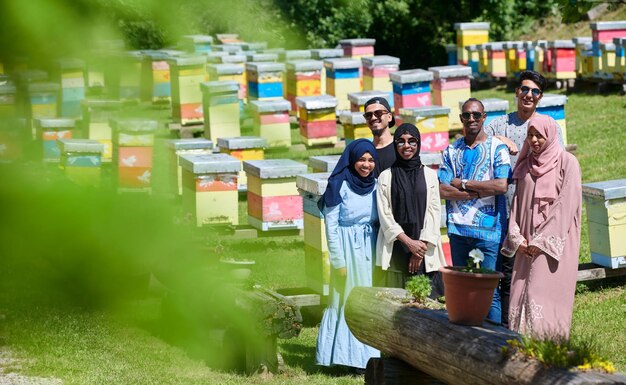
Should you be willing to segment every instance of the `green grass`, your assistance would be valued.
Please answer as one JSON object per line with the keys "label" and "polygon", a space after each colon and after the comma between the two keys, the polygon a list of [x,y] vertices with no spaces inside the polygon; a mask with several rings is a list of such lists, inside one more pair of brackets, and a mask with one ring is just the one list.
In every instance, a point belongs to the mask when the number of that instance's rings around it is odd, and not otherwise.
{"label": "green grass", "polygon": [[[149,296],[139,299],[119,299],[133,288],[118,275],[121,268],[140,269],[147,264],[157,265],[163,271],[178,271],[188,274],[215,265],[219,255],[256,260],[254,276],[256,282],[273,289],[305,286],[303,239],[299,236],[267,237],[235,241],[216,237],[207,229],[188,229],[172,225],[180,200],[107,198],[105,193],[90,193],[87,197],[49,183],[58,175],[58,169],[46,168],[43,173],[30,164],[20,170],[22,178],[13,179],[12,187],[0,190],[0,199],[3,203],[3,219],[0,223],[0,244],[4,245],[0,262],[0,344],[9,348],[17,358],[26,360],[8,369],[27,375],[60,378],[67,384],[133,383],[142,384],[255,384],[356,384],[364,381],[340,368],[319,368],[314,363],[315,343],[319,313],[310,314],[299,338],[279,341],[279,349],[285,361],[285,370],[269,380],[211,369],[205,360],[201,339],[194,347],[178,344],[167,337],[178,326],[163,323],[160,304],[164,288],[154,284]],[[622,127],[626,119],[626,100],[618,95],[598,95],[583,92],[570,94],[566,108],[568,140],[578,146],[576,154],[581,164],[584,182],[623,178],[626,167]],[[602,284],[578,284],[571,338],[593,339],[604,357],[614,362],[618,371],[626,372],[626,340],[624,314],[626,307],[625,278]],[[308,156],[340,152],[339,148],[269,153],[270,158],[290,157],[304,162]],[[513,104],[513,94],[498,88],[473,92],[477,98],[496,97],[507,99]],[[586,221],[583,217],[581,261],[589,261]],[[245,224],[246,204],[240,203],[240,219]],[[294,142],[299,142],[297,130],[292,130]],[[69,252],[58,245],[73,244]]]}

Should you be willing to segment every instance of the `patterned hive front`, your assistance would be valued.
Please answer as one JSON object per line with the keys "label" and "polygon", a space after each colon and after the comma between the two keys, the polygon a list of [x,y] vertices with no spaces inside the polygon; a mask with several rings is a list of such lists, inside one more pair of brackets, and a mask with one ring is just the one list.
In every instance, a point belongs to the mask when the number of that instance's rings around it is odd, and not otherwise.
{"label": "patterned hive front", "polygon": [[330,268],[324,218],[317,205],[318,201],[326,190],[327,182],[330,172],[322,173],[306,174],[297,176],[296,184],[303,201],[304,242],[305,262],[305,271],[307,279],[307,287],[322,296],[327,296],[329,292]]}
{"label": "patterned hive front", "polygon": [[248,104],[252,101],[261,101],[283,99],[283,77],[285,70],[285,63],[263,62],[248,62],[246,65],[246,73],[248,85],[247,89],[248,95]]}
{"label": "patterned hive front", "polygon": [[290,103],[286,100],[282,99],[276,100],[256,101],[250,102],[250,107],[253,117],[253,134],[266,140],[268,148],[287,148],[291,146],[291,136],[289,118]]}
{"label": "patterned hive front", "polygon": [[390,78],[393,86],[394,102],[395,109],[428,106],[432,105],[431,96],[431,82],[433,78],[432,72],[421,69],[413,69],[409,70],[398,71],[390,74]]}
{"label": "patterned hive front", "polygon": [[180,164],[180,156],[185,155],[207,155],[213,153],[213,142],[209,140],[201,138],[192,138],[190,139],[176,139],[168,140],[167,145],[169,150],[168,161],[168,166],[169,170],[168,175],[168,192],[177,195],[182,195],[182,168]]}
{"label": "patterned hive front", "polygon": [[[264,150],[267,146],[267,141],[261,137],[249,136],[243,136],[239,137],[222,138],[218,139],[218,145],[220,152],[230,155],[238,159],[242,162],[252,160],[264,160]],[[247,191],[247,178],[242,166],[238,179],[238,191]]]}
{"label": "patterned hive front", "polygon": [[434,104],[450,108],[449,123],[451,129],[460,129],[462,126],[458,117],[460,113],[458,102],[467,100],[471,97],[470,84],[471,68],[466,66],[457,65],[453,66],[431,67],[427,70],[433,72],[434,79],[433,82]]}
{"label": "patterned hive front", "polygon": [[286,94],[286,98],[291,104],[291,113],[296,115],[298,108],[295,101],[297,97],[306,96],[316,96],[321,95],[321,75],[323,67],[323,62],[318,60],[295,60],[286,62],[287,73],[286,82],[287,80]]}
{"label": "patterned hive front", "polygon": [[399,70],[400,62],[400,58],[384,55],[376,55],[378,56],[364,57],[361,58],[363,69],[363,90],[373,90],[386,92],[388,95],[387,99],[390,101],[390,105],[392,109],[394,108],[393,91],[393,86],[390,80],[390,74]]}
{"label": "patterned hive front", "polygon": [[172,113],[172,117],[174,121],[183,125],[203,124],[202,93],[199,84],[207,80],[206,67],[206,56],[199,56],[197,57],[190,57],[170,58],[168,61],[170,67],[171,83]]}
{"label": "patterned hive front", "polygon": [[155,132],[157,128],[157,121],[137,118],[118,118],[109,120],[113,133],[113,180],[117,183],[118,191],[127,192],[152,192],[153,147]]}
{"label": "patterned hive front", "polygon": [[343,50],[343,56],[347,58],[358,59],[363,57],[367,57],[374,56],[374,48],[376,40],[371,38],[359,38],[355,39],[343,39],[339,41],[339,44]]}
{"label": "patterned hive front", "polygon": [[337,134],[336,115],[337,99],[328,95],[322,95],[318,96],[304,96],[295,98],[298,108],[300,135],[302,142],[307,146],[324,145],[337,143]]}
{"label": "patterned hive front", "polygon": [[362,82],[360,74],[361,70],[361,64],[360,60],[344,58],[339,58],[335,59],[325,59],[324,64],[326,75],[326,93],[336,97],[338,101],[338,110],[350,110],[350,104],[347,95],[352,92],[360,92],[362,89]]}
{"label": "patterned hive front", "polygon": [[113,153],[112,138],[112,131],[108,121],[118,118],[122,107],[122,101],[87,99],[81,102],[83,113],[83,118],[82,122],[83,126],[83,138],[96,140],[103,144],[104,148],[102,156],[102,162],[107,163],[111,162]]}
{"label": "patterned hive front", "polygon": [[82,139],[58,139],[57,144],[61,153],[60,162],[60,166],[69,180],[78,185],[96,187],[101,185],[101,157],[104,150],[104,145],[96,140]]}
{"label": "patterned hive front", "polygon": [[46,118],[44,119],[35,119],[34,123],[36,131],[36,136],[41,146],[41,156],[44,162],[59,162],[61,157],[61,152],[57,142],[58,139],[71,139],[74,135],[74,131],[76,127],[76,120],[71,118]]}
{"label": "patterned hive front", "polygon": [[439,152],[444,150],[449,144],[449,124],[448,119],[450,110],[448,107],[432,105],[434,106],[419,107],[400,109],[400,116],[403,123],[409,123],[413,124],[420,130],[421,138],[421,152]]}
{"label": "patterned hive front", "polygon": [[357,139],[363,138],[372,140],[372,133],[362,113],[360,112],[342,111],[339,117],[341,123],[343,127],[344,137],[347,144]]}
{"label": "patterned hive front", "polygon": [[180,159],[182,170],[182,177],[183,189],[182,193],[183,209],[186,216],[190,216],[197,226],[210,225],[238,225],[238,201],[237,178],[241,165],[239,160],[227,154],[213,154],[209,155],[182,155]]}
{"label": "patterned hive front", "polygon": [[465,49],[466,46],[471,45],[481,44],[489,42],[489,33],[490,23],[477,22],[475,23],[454,23],[454,29],[456,30],[457,46],[457,56],[458,64],[467,65],[468,61],[468,55]]}
{"label": "patterned hive front", "polygon": [[243,165],[248,181],[248,224],[262,231],[293,229],[303,229],[303,208],[302,198],[299,194],[296,185],[296,176],[306,173],[307,165],[288,159],[273,159],[271,160],[245,161]]}

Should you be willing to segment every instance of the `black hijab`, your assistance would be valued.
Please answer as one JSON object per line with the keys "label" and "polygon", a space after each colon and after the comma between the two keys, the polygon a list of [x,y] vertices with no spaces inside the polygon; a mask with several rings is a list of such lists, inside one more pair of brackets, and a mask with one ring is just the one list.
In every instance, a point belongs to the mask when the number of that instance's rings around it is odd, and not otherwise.
{"label": "black hijab", "polygon": [[420,157],[421,141],[421,137],[418,129],[412,124],[408,123],[404,123],[396,129],[394,136],[394,144],[404,134],[408,134],[417,139],[418,143],[415,155],[411,159],[407,160],[403,159],[398,150],[398,146],[395,146],[396,156],[396,160],[391,169],[392,176],[391,191],[391,202],[393,215],[395,220],[409,237],[415,240],[419,239],[420,233],[423,226],[427,203],[427,188],[423,168]]}

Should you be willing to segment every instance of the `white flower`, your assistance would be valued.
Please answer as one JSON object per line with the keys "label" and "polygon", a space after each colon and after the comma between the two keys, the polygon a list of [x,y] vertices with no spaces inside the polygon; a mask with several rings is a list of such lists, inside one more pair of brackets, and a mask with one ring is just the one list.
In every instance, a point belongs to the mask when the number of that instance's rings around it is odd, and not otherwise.
{"label": "white flower", "polygon": [[469,252],[469,256],[473,259],[474,265],[475,263],[476,268],[479,268],[479,264],[484,260],[484,255],[482,251],[478,249],[474,249]]}

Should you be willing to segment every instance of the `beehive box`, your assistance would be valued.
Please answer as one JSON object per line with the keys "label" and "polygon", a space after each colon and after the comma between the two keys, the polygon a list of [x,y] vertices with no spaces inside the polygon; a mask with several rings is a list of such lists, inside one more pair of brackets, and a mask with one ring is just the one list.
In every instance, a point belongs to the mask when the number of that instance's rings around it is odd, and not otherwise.
{"label": "beehive box", "polygon": [[621,179],[585,184],[583,186],[583,195],[586,205],[589,240],[592,262],[610,268],[621,268],[626,267],[626,179]]}
{"label": "beehive box", "polygon": [[457,56],[458,64],[466,65],[468,62],[468,58],[467,51],[463,48],[469,45],[483,44],[489,42],[489,32],[490,24],[482,22],[466,22],[462,23],[454,23],[454,29],[456,30],[457,44]]}
{"label": "beehive box", "polygon": [[363,69],[363,90],[374,90],[386,92],[388,93],[388,100],[390,100],[391,107],[393,108],[393,86],[390,79],[390,74],[399,70],[400,63],[400,59],[396,57],[384,55],[378,55],[374,56],[361,58]]}
{"label": "beehive box", "polygon": [[487,43],[475,45],[478,53],[478,72],[479,78],[486,79],[490,79],[489,66],[489,53],[487,49]]}
{"label": "beehive box", "polygon": [[55,83],[33,83],[27,85],[26,116],[31,122],[36,119],[46,119],[58,117],[60,85]]}
{"label": "beehive box", "polygon": [[101,182],[101,157],[104,150],[104,145],[96,140],[82,139],[57,139],[57,145],[60,151],[60,166],[68,179],[77,184],[83,186],[99,186]]}
{"label": "beehive box", "polygon": [[63,117],[76,118],[80,118],[81,112],[80,103],[85,97],[85,61],[78,59],[60,59],[55,62],[55,80],[59,83],[61,87],[58,116]]}
{"label": "beehive box", "polygon": [[446,52],[447,56],[447,65],[454,65],[458,64],[457,52],[457,48],[456,44],[446,44],[445,47]]}
{"label": "beehive box", "polygon": [[253,135],[260,137],[266,140],[268,148],[286,148],[291,146],[291,138],[289,118],[290,103],[282,98],[277,100],[271,100],[261,101],[257,100],[250,103],[250,108],[253,119]]}
{"label": "beehive box", "polygon": [[308,146],[328,144],[333,144],[337,143],[337,134],[336,115],[337,99],[328,95],[319,95],[317,96],[306,96],[296,97],[296,103],[298,108],[300,135],[303,143]]}
{"label": "beehive box", "polygon": [[524,44],[520,41],[508,41],[503,44],[505,55],[506,75],[507,79],[511,80],[515,80],[518,76],[520,71],[517,58],[518,58],[518,48],[519,44]]}
{"label": "beehive box", "polygon": [[560,126],[563,137],[563,142],[566,146],[568,144],[567,137],[567,133],[565,109],[565,105],[567,102],[567,95],[551,94],[544,94],[537,106],[537,112],[543,114],[551,116]]}
{"label": "beehive box", "polygon": [[434,77],[433,84],[434,104],[450,108],[449,120],[450,128],[457,129],[462,127],[459,117],[460,112],[458,102],[465,101],[471,97],[470,84],[471,68],[466,66],[457,65],[452,66],[431,67],[427,69],[432,72]]}
{"label": "beehive box", "polygon": [[212,48],[215,51],[222,52],[226,52],[230,54],[235,53],[237,53],[243,51],[243,46],[240,44],[221,44],[217,45],[213,45]]}
{"label": "beehive box", "polygon": [[169,64],[167,60],[170,56],[182,55],[182,52],[176,53],[169,53],[162,51],[146,51],[143,58],[142,83],[142,100],[149,101],[153,103],[171,103],[171,84],[170,77],[171,77]]}
{"label": "beehive box", "polygon": [[525,48],[527,41],[517,41],[513,43],[513,47],[515,51],[515,60],[516,74],[515,72],[516,80],[519,75],[519,73],[528,69],[528,64],[526,48]]}
{"label": "beehive box", "polygon": [[36,132],[36,137],[41,146],[41,155],[44,162],[60,162],[61,153],[57,141],[59,139],[71,139],[74,135],[73,131],[76,129],[76,119],[70,118],[38,118],[33,121]]}
{"label": "beehive box", "polygon": [[261,63],[266,62],[270,62],[274,63],[278,61],[278,55],[274,53],[259,53],[253,52],[255,53],[247,53],[246,58],[247,62]]}
{"label": "beehive box", "polygon": [[616,48],[615,44],[611,42],[612,43],[600,43],[602,55],[601,59],[602,63],[602,69],[594,73],[596,78],[610,81],[614,79],[615,66],[616,60]]}
{"label": "beehive box", "polygon": [[118,117],[122,106],[122,102],[111,100],[86,99],[81,102],[82,110],[83,138],[96,140],[103,144],[104,148],[102,156],[102,162],[109,163],[112,159],[113,150],[112,141],[112,132],[109,121]]}
{"label": "beehive box", "polygon": [[291,104],[291,111],[295,114],[297,110],[295,99],[302,96],[314,96],[321,95],[321,77],[323,66],[323,62],[318,60],[295,60],[286,62],[287,73],[286,80],[286,98]]}
{"label": "beehive box", "polygon": [[140,51],[127,51],[125,52],[117,52],[109,56],[110,64],[105,67],[105,82],[113,98],[124,101],[133,101],[137,102],[140,100],[141,92],[142,67],[143,53]]}
{"label": "beehive box", "polygon": [[552,71],[553,77],[557,79],[576,79],[576,46],[573,41],[569,40],[548,41],[548,48],[550,49],[553,62]]}
{"label": "beehive box", "polygon": [[329,292],[330,268],[324,218],[318,208],[317,203],[326,189],[328,178],[331,173],[316,173],[312,174],[297,175],[296,185],[303,200],[304,236],[305,266],[305,271],[307,279],[307,287],[320,295],[326,296]]}
{"label": "beehive box", "polygon": [[[311,59],[323,61],[324,59],[339,58],[343,56],[343,49],[311,49]],[[322,68],[320,81],[321,83],[321,90],[320,94],[327,94],[326,89],[326,71]]]}
{"label": "beehive box", "polygon": [[430,106],[409,108],[404,108],[399,111],[400,117],[403,123],[409,123],[413,124],[420,130],[421,138],[421,152],[436,152],[443,151],[449,144],[449,115],[450,109],[447,107],[434,105]]}
{"label": "beehive box", "polygon": [[350,104],[347,94],[354,92],[360,92],[362,89],[362,81],[360,76],[361,68],[361,64],[360,60],[344,58],[339,58],[335,59],[325,59],[324,64],[326,75],[326,93],[336,97],[338,101],[338,110],[350,110]]}
{"label": "beehive box", "polygon": [[354,92],[348,93],[347,97],[350,102],[350,111],[364,113],[364,106],[367,101],[375,97],[380,97],[386,99],[389,103],[393,109],[393,99],[391,95],[387,92],[375,90],[370,90],[368,91]]}
{"label": "beehive box", "polygon": [[264,50],[268,48],[268,43],[266,42],[243,42],[241,45],[244,50],[249,51],[260,51]]}
{"label": "beehive box", "polygon": [[[509,108],[509,101],[504,99],[494,98],[488,98],[481,100],[484,106],[484,110],[487,115],[484,124],[485,128],[489,122],[496,118],[500,116],[506,115]],[[462,108],[462,102],[459,103],[459,108]]]}
{"label": "beehive box", "polygon": [[363,113],[359,112],[344,111],[340,113],[339,119],[343,127],[344,137],[347,144],[357,139],[363,138],[372,140],[372,133],[363,115]]}
{"label": "beehive box", "polygon": [[535,70],[543,75],[547,78],[549,78],[552,70],[552,59],[551,52],[548,47],[548,40],[536,40],[536,66]]}
{"label": "beehive box", "polygon": [[[264,160],[264,150],[267,146],[267,141],[261,137],[249,136],[240,136],[242,137],[219,138],[217,143],[221,153],[224,153],[239,159],[241,163],[251,160]],[[242,166],[238,179],[238,191],[247,191],[247,178]]]}
{"label": "beehive box", "polygon": [[504,42],[494,42],[492,43],[487,43],[486,47],[488,55],[488,72],[491,77],[496,78],[506,78],[506,61],[504,47]]}
{"label": "beehive box", "polygon": [[222,44],[237,42],[240,42],[238,34],[230,33],[224,33],[222,34],[216,34],[216,37],[218,41]]}
{"label": "beehive box", "polygon": [[288,159],[273,159],[271,160],[245,161],[243,166],[248,178],[248,223],[259,230],[264,231],[291,229],[303,229],[303,201],[296,188],[296,176],[306,173],[307,165]]}
{"label": "beehive box", "polygon": [[614,38],[613,41],[615,45],[615,55],[614,78],[619,81],[625,79],[624,75],[626,71],[626,61],[625,57],[626,43],[626,36],[621,38]]}
{"label": "beehive box", "polygon": [[183,125],[191,125],[203,123],[202,93],[200,87],[200,83],[207,81],[206,64],[206,56],[195,56],[191,57],[174,57],[167,60],[170,67],[171,83],[172,117],[174,121]]}
{"label": "beehive box", "polygon": [[248,98],[248,103],[257,100],[261,101],[268,100],[283,99],[283,78],[285,70],[285,63],[261,62],[248,62],[246,65],[246,72],[248,87],[247,86]]}
{"label": "beehive box", "polygon": [[152,120],[136,118],[117,118],[110,120],[109,124],[113,132],[113,180],[117,183],[118,191],[143,192],[152,192],[152,184],[153,152],[154,137],[158,124],[157,120]]}
{"label": "beehive box", "polygon": [[239,83],[235,81],[210,81],[212,82],[200,83],[203,99],[204,131],[204,137],[217,143],[218,138],[227,137],[240,136],[241,132],[240,123],[239,87]]}
{"label": "beehive box", "polygon": [[591,75],[592,71],[591,55],[592,51],[592,37],[575,37],[571,39],[575,46],[576,60],[576,75],[582,78],[587,78]]}
{"label": "beehive box", "polygon": [[479,78],[479,53],[477,45],[469,45],[464,48],[467,53],[468,60],[467,64],[472,70],[472,74],[475,78]]}
{"label": "beehive box", "polygon": [[525,49],[526,59],[526,69],[529,70],[534,70],[535,66],[535,59],[536,53],[535,46],[536,46],[535,42],[531,41],[525,41],[523,45],[524,51]]}
{"label": "beehive box", "polygon": [[182,179],[183,189],[182,193],[183,211],[187,216],[191,216],[197,226],[210,225],[238,225],[238,200],[237,177],[242,165],[239,160],[227,154],[212,154],[210,155],[181,155],[180,160],[182,171]]}
{"label": "beehive box", "polygon": [[408,70],[398,71],[390,74],[390,79],[392,83],[394,98],[394,105],[395,109],[416,107],[427,106],[431,106],[431,82],[433,79],[433,73],[422,69],[412,69]]}
{"label": "beehive box", "polygon": [[17,119],[14,117],[4,117],[0,119],[0,150],[0,163],[12,163],[21,159],[26,142],[27,143],[31,141],[31,131],[26,129],[26,119]]}
{"label": "beehive box", "polygon": [[311,169],[312,169],[314,173],[324,173],[328,172],[329,173],[333,171],[341,155],[323,155],[319,156],[311,156],[309,159],[309,165]]}
{"label": "beehive box", "polygon": [[178,195],[182,195],[182,168],[180,164],[180,156],[185,155],[207,155],[213,153],[213,142],[210,140],[202,138],[193,138],[189,139],[173,139],[167,141],[168,151],[168,166],[169,170],[168,175],[168,191],[173,194]]}
{"label": "beehive box", "polygon": [[186,51],[191,53],[206,54],[212,51],[213,37],[208,35],[195,34],[193,35],[186,35],[182,37],[180,44],[182,49]]}
{"label": "beehive box", "polygon": [[343,50],[344,54],[343,56],[347,58],[360,59],[358,58],[365,57],[374,56],[374,48],[376,40],[371,38],[358,38],[356,39],[343,39],[339,41],[339,44]]}
{"label": "beehive box", "polygon": [[9,119],[17,117],[17,104],[16,93],[17,89],[13,84],[7,83],[5,84],[0,84],[0,119]]}
{"label": "beehive box", "polygon": [[603,68],[603,51],[601,45],[603,43],[611,43],[615,37],[626,37],[626,21],[606,21],[604,22],[591,22],[590,27],[592,31],[592,62],[594,77],[598,77],[602,78],[605,72]]}
{"label": "beehive box", "polygon": [[245,66],[244,64],[230,63],[224,63],[222,64],[211,64],[207,65],[208,76],[210,81],[226,81],[230,80],[239,82],[240,87],[238,96],[241,101],[246,101],[247,93],[247,84]]}

